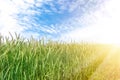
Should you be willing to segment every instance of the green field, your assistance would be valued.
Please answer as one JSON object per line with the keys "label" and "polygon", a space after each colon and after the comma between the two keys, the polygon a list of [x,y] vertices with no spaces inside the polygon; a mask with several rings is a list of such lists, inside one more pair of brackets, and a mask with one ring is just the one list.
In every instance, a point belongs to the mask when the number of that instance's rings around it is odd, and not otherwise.
{"label": "green field", "polygon": [[78,43],[70,42],[72,43],[58,42],[48,40],[47,42],[44,42],[44,40],[41,40],[37,41],[32,38],[28,40],[25,40],[19,36],[16,36],[16,40],[11,37],[11,39],[7,38],[4,38],[0,37],[0,80],[120,80],[120,51],[119,47],[115,47],[115,46],[101,44],[89,43]]}

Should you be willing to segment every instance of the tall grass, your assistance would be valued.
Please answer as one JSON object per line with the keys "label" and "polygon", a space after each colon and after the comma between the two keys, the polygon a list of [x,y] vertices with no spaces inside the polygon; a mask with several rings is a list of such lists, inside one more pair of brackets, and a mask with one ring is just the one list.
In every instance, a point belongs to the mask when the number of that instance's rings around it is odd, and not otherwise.
{"label": "tall grass", "polygon": [[15,39],[11,37],[10,39],[8,38],[3,38],[1,35],[0,40],[0,80],[88,80],[91,75],[93,74],[96,69],[101,63],[104,59],[105,56],[107,55],[109,47],[105,47],[104,45],[95,44],[81,43],[64,43],[49,41],[46,43],[42,40],[37,41],[32,38],[26,41],[21,37],[16,35],[16,37]]}

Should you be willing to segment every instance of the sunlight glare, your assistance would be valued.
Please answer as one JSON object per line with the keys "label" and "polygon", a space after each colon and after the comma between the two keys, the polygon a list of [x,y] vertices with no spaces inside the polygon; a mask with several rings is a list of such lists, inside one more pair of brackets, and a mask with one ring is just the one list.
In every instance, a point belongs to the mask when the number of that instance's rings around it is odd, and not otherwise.
{"label": "sunlight glare", "polygon": [[[92,18],[95,20],[91,22],[93,23],[87,26],[83,26],[81,29],[81,27],[75,30],[70,32],[71,33],[67,33],[64,37],[66,37],[67,39],[67,37],[73,40],[78,41],[78,42],[82,40],[83,41],[89,41],[101,43],[112,44],[118,44],[116,45],[120,44],[120,21],[119,23],[120,19],[120,7],[119,3],[120,5],[120,0],[109,0],[103,4],[97,11],[93,12],[90,12],[92,13],[87,15],[89,16],[93,16],[90,18]],[[89,20],[91,19],[87,18],[85,19]]]}

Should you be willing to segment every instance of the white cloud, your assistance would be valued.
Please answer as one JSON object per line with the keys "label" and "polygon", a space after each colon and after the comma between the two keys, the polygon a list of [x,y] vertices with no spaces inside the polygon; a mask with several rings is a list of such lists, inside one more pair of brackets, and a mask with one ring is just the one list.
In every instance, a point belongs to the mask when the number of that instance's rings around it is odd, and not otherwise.
{"label": "white cloud", "polygon": [[[40,16],[41,12],[36,10],[40,10],[35,7],[37,7],[41,8],[44,3],[47,4],[48,2],[52,2],[52,0],[0,0],[0,33],[4,36],[8,36],[9,34],[9,32],[13,34],[15,32],[19,34],[20,32],[20,34],[24,34],[25,33],[24,37],[25,35],[27,38],[28,33],[27,35],[25,31],[24,33],[25,30],[30,30],[28,29],[35,27],[33,26],[31,25],[35,25],[36,28],[35,29],[39,28],[38,29],[38,32],[40,28],[41,30],[42,31],[47,32],[52,34],[57,32],[53,29],[51,29],[48,27],[47,29],[43,27],[41,27],[41,24],[39,24],[33,20],[35,14],[39,14]],[[40,33],[29,32],[29,35],[36,35],[36,33],[38,37],[38,33],[40,36]],[[18,17],[20,16],[18,15],[16,18],[16,16],[17,14],[21,14],[19,15],[21,16],[23,17]],[[24,26],[19,24],[22,24],[20,23],[26,24]],[[50,12],[46,9],[43,9],[48,11],[46,12]],[[23,23],[22,21],[23,19]],[[25,23],[24,22],[25,20]]]}
{"label": "white cloud", "polygon": [[[78,10],[77,12],[78,7],[79,7],[84,10],[87,10],[83,8],[85,7],[81,8],[83,6],[79,6],[84,4],[85,4],[85,0],[79,0],[73,1],[75,0],[71,1],[73,2],[69,1],[60,0],[56,1],[59,5],[56,4],[55,5],[53,0],[38,0],[40,1],[34,0],[0,0],[0,33],[4,34],[2,35],[7,35],[10,33],[8,32],[14,33],[14,32],[22,34],[25,34],[26,37],[31,35],[35,35],[36,37],[40,36],[39,31],[43,31],[44,32],[49,33],[54,36],[54,33],[56,36],[57,32],[60,36],[59,32],[60,34],[65,36],[63,37],[69,37],[76,40],[80,40],[80,38],[86,39],[87,37],[92,36],[93,36],[95,32],[93,32],[94,28],[98,33],[100,31],[96,29],[100,28],[101,29],[100,27],[96,28],[95,26],[99,24],[103,23],[103,19],[98,15],[101,15],[101,12],[97,11],[95,12],[97,13],[90,13],[93,15],[86,15],[88,14],[84,13],[84,16],[77,17],[82,14],[80,9],[80,11]],[[54,11],[59,13],[59,12],[63,11],[63,14],[65,10],[69,10],[67,11],[75,13],[74,10],[76,10],[77,14],[72,15],[74,16],[70,16],[71,18],[69,19],[65,19],[68,21],[62,20],[64,22],[61,24],[56,24],[49,27],[45,25],[37,24],[31,15],[37,14],[41,14],[41,12],[36,10],[36,8],[34,11],[34,7],[42,7],[42,6],[44,3],[50,5],[54,13]],[[89,25],[92,27],[88,27],[81,29],[81,28],[68,33],[67,33],[67,29],[68,30],[74,29],[74,27],[79,27],[81,25],[86,24],[86,21],[88,24],[89,23],[89,19],[91,23],[91,21],[93,21],[97,23],[93,25]],[[38,32],[27,32],[30,34],[26,34],[28,33],[23,31],[26,29],[33,28],[33,25],[31,28],[31,24],[36,26],[37,27],[33,29],[38,29]],[[20,17],[19,16],[20,20],[14,16],[18,13],[28,15],[24,17]],[[18,24],[21,19],[24,20],[26,25],[24,27],[22,24],[22,26]],[[47,13],[48,12],[53,12],[45,8],[42,9]],[[97,22],[95,20],[97,19],[92,18],[93,16],[97,18],[98,19]],[[85,6],[89,6],[88,4],[92,4],[88,2]],[[59,6],[59,9],[57,9],[56,5]],[[88,16],[89,18],[88,22],[86,19],[86,16],[88,20]],[[65,30],[67,34],[66,34],[63,33]],[[106,22],[108,18],[104,18],[107,19],[104,21]],[[92,0],[90,0],[88,1],[92,2]],[[83,33],[86,31],[87,31],[87,33]],[[106,11],[107,10],[102,10],[104,11],[102,12]],[[117,16],[119,14],[118,12]],[[115,13],[111,14],[112,15]],[[106,25],[105,23],[103,24]],[[77,36],[76,34],[77,31]],[[80,35],[83,34],[85,35]],[[94,0],[96,1],[98,0]],[[114,4],[116,4],[115,2]],[[106,9],[108,10],[110,9]],[[113,10],[115,10],[114,8]],[[31,8],[33,9],[30,9]],[[111,12],[111,9],[110,10]],[[89,13],[89,10],[88,11]],[[107,11],[108,12],[110,11]],[[105,13],[106,15],[106,12]],[[108,22],[109,24],[109,21]],[[63,39],[64,41],[64,38]]]}
{"label": "white cloud", "polygon": [[92,14],[88,13],[87,15],[84,15],[85,20],[86,18],[85,22],[89,22],[90,19],[91,24],[89,24],[85,26],[84,26],[81,28],[77,28],[77,29],[72,31],[65,34],[63,34],[65,35],[60,38],[65,39],[67,39],[65,40],[70,41],[70,39],[77,41],[82,41],[82,40],[86,41],[90,41],[104,43],[120,43],[119,40],[120,42],[120,21],[119,23],[120,19],[120,9],[119,11],[120,5],[119,6],[120,2],[119,0],[109,0],[105,2],[101,7],[102,8],[100,8],[94,12],[90,13]]}
{"label": "white cloud", "polygon": [[[21,13],[25,14],[24,13],[28,15],[30,14],[31,15],[37,13],[37,12],[33,10],[31,10],[27,9],[33,5],[31,4],[35,4],[35,0],[0,0],[0,33],[4,36],[8,36],[10,31],[11,35],[12,34],[15,32],[19,34],[19,33],[22,34],[23,32],[28,26],[19,25],[19,19],[15,18],[16,14]],[[42,5],[42,0],[40,0],[38,1],[41,2]],[[21,18],[23,18],[22,16]],[[40,4],[39,5],[40,7]]]}
{"label": "white cloud", "polygon": [[[0,12],[1,10],[0,15],[0,33],[4,35],[8,35],[8,32],[12,32],[11,33],[16,31],[16,29],[19,33],[22,29],[17,25],[16,19],[15,21],[15,18],[14,20],[12,16],[16,11],[17,13],[17,10],[13,4],[8,0],[3,0],[5,1],[1,0],[0,1]],[[18,30],[17,28],[19,28],[19,32]]]}

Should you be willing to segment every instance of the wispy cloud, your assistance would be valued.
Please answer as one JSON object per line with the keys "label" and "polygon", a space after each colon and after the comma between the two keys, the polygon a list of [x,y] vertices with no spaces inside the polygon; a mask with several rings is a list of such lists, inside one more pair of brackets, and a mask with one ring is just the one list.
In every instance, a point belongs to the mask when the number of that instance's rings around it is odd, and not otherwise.
{"label": "wispy cloud", "polygon": [[0,31],[3,35],[7,35],[9,31],[10,32],[12,33],[13,32],[21,32],[24,28],[20,26],[17,24],[17,20],[14,19],[13,16],[16,12],[18,12],[17,8],[15,8],[17,7],[13,5],[10,1],[6,0],[0,0]]}
{"label": "wispy cloud", "polygon": [[83,26],[82,28],[78,28],[72,31],[65,34],[64,33],[64,38],[62,35],[62,39],[63,37],[65,40],[65,37],[67,41],[70,41],[70,39],[77,41],[89,41],[103,43],[120,43],[119,40],[120,42],[119,34],[120,34],[119,30],[120,30],[119,26],[120,26],[119,20],[120,22],[120,14],[119,16],[120,12],[119,7],[120,1],[114,0],[108,0],[107,2],[103,3],[103,5],[102,6],[98,8],[99,9],[86,15],[85,16],[85,20],[83,21],[88,22],[89,22],[88,25],[81,25]]}
{"label": "wispy cloud", "polygon": [[[21,0],[16,0],[18,1],[14,0],[0,0],[0,33],[5,36],[8,36],[10,31],[12,34],[15,32],[19,34],[19,33],[22,34],[23,34],[24,30],[30,28],[27,26],[21,25],[19,24],[19,20],[23,18],[25,20],[30,20],[27,18],[22,16],[18,18],[16,18],[17,13],[18,14],[22,14],[31,15],[36,14],[36,11],[35,11],[31,9],[28,9],[35,4],[35,0],[28,0],[30,1],[26,0],[27,1]],[[40,4],[39,5],[40,7]]]}
{"label": "wispy cloud", "polygon": [[[4,35],[8,35],[10,31],[12,33],[16,32],[21,34],[26,37],[30,37],[32,34],[35,38],[44,37],[44,36],[53,39],[61,39],[67,37],[74,39],[78,39],[75,37],[80,37],[81,35],[74,35],[78,33],[76,33],[76,29],[81,33],[82,30],[81,27],[85,29],[87,29],[84,27],[86,27],[93,21],[95,21],[95,15],[94,10],[95,12],[97,8],[98,10],[101,4],[102,4],[104,0],[56,0],[58,1],[50,0],[10,0],[0,0],[0,33],[2,33]],[[84,30],[83,32],[82,34],[84,34]],[[93,17],[94,15],[94,19]]]}

